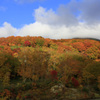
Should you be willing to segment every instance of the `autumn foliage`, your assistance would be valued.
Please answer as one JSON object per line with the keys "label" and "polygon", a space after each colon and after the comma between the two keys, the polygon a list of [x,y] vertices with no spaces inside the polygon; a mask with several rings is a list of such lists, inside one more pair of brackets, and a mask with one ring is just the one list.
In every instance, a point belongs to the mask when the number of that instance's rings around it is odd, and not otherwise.
{"label": "autumn foliage", "polygon": [[31,43],[28,41],[26,41],[24,42],[25,46],[31,46]]}
{"label": "autumn foliage", "polygon": [[80,52],[81,52],[86,50],[85,45],[81,42],[74,42],[76,43],[72,43],[72,46]]}
{"label": "autumn foliage", "polygon": [[72,80],[72,85],[73,83],[74,87],[79,87],[79,83],[78,80],[76,80],[73,76],[71,80]]}
{"label": "autumn foliage", "polygon": [[57,71],[56,70],[52,70],[51,73],[51,79],[58,79],[57,76]]}
{"label": "autumn foliage", "polygon": [[[68,90],[73,88],[78,90],[79,88],[80,93],[83,93],[84,91],[90,95],[91,91],[92,90],[97,92],[98,90],[100,93],[100,42],[95,40],[85,39],[63,39],[59,40],[51,39],[46,39],[42,37],[33,37],[29,36],[23,37],[18,36],[14,37],[15,36],[9,36],[11,37],[4,38],[0,38],[0,100],[53,100],[54,98],[60,100],[59,98],[60,98],[63,94],[65,98]],[[63,86],[65,87],[63,89],[59,88],[59,92],[54,93],[49,90],[54,86],[58,86],[56,85]]]}

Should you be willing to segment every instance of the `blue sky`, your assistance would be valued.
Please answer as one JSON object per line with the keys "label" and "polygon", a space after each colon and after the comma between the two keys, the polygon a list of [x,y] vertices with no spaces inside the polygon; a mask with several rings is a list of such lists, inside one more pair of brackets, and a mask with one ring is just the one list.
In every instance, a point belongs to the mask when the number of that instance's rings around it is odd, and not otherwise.
{"label": "blue sky", "polygon": [[31,14],[34,13],[34,10],[40,7],[40,6],[46,8],[47,10],[50,9],[54,9],[52,10],[56,11],[58,7],[62,4],[67,4],[67,3],[71,1],[69,0],[46,0],[38,1],[40,0],[34,1],[36,0],[29,0],[31,1],[27,0],[0,0],[0,6],[2,7],[0,11],[0,26],[5,22],[7,22],[14,26],[14,27],[19,28],[23,26],[25,24],[29,24],[33,22],[35,22],[34,16]]}
{"label": "blue sky", "polygon": [[65,38],[84,37],[89,37],[96,38],[100,39],[100,32],[99,34],[100,26],[100,0],[0,0],[0,37],[5,37],[14,35],[15,36],[28,36],[26,35],[35,36],[42,36],[45,38],[51,38],[58,39]]}

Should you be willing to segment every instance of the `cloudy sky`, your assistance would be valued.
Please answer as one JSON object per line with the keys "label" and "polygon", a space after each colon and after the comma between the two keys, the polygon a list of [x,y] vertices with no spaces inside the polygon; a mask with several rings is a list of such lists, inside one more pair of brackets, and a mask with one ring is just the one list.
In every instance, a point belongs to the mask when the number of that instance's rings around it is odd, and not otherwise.
{"label": "cloudy sky", "polygon": [[100,0],[0,0],[0,37],[5,37],[14,35],[15,36],[28,36],[26,35],[35,36],[41,36],[45,38],[58,39],[64,38],[65,39],[73,38],[78,37],[84,38],[85,37],[96,38],[100,39]]}

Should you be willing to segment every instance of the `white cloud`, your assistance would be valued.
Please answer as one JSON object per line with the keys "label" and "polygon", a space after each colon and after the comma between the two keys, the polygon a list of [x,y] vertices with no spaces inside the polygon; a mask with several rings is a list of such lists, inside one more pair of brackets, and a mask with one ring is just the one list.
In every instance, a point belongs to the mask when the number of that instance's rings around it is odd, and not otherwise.
{"label": "white cloud", "polygon": [[24,25],[22,28],[18,29],[15,28],[10,25],[9,23],[5,22],[1,28],[0,26],[0,37],[4,37],[11,36],[16,34],[18,36],[28,36],[26,35],[35,36],[41,36],[45,38],[57,39],[66,38],[64,39],[79,37],[87,37],[96,38],[100,39],[100,34],[99,32],[100,28],[100,24],[98,25],[91,26],[81,23],[80,23],[76,26],[71,26],[67,27],[64,25],[60,26],[56,26],[47,24],[45,24],[38,22],[32,23],[28,25]]}
{"label": "white cloud", "polygon": [[5,22],[4,23],[2,27],[0,27],[0,37],[5,37],[14,35],[16,33],[17,29],[11,26],[9,23]]}
{"label": "white cloud", "polygon": [[54,14],[56,13],[52,11],[54,10],[51,9],[47,11],[46,10],[45,8],[41,7],[39,7],[39,8],[35,10],[35,15],[34,16],[36,21],[46,24],[51,24],[59,22],[58,21],[58,15]]}
{"label": "white cloud", "polygon": [[45,8],[41,7],[39,7],[39,8],[35,10],[35,15],[34,16],[36,21],[46,24],[55,25],[59,25],[57,26],[61,25],[65,25],[68,26],[77,25],[78,23],[78,19],[73,15],[75,14],[72,14],[70,10],[68,10],[70,9],[66,7],[62,5],[62,7],[61,5],[56,13],[51,9],[47,11]]}
{"label": "white cloud", "polygon": [[32,36],[41,36],[46,38],[59,39],[63,38],[67,39],[68,38],[83,37],[89,37],[96,38],[100,39],[99,28],[100,30],[100,24],[96,26],[89,26],[85,24],[81,23],[78,24],[80,25],[67,27],[65,25],[59,26],[55,26],[47,24],[45,24],[38,22],[37,22],[27,25],[26,24],[23,28],[19,29],[18,34],[16,35],[20,36],[18,35],[25,36],[29,35]]}
{"label": "white cloud", "polygon": [[39,8],[35,10],[35,16],[34,14],[36,21],[37,21],[41,22],[45,24],[60,25],[64,25],[68,26],[77,25],[80,20],[85,22],[85,23],[90,25],[95,24],[99,24],[100,22],[100,0],[82,0],[78,1],[76,0],[72,0],[67,4],[63,5],[59,5],[61,6],[56,10],[58,11],[53,11],[52,9],[48,10],[44,9],[46,8],[40,7]]}

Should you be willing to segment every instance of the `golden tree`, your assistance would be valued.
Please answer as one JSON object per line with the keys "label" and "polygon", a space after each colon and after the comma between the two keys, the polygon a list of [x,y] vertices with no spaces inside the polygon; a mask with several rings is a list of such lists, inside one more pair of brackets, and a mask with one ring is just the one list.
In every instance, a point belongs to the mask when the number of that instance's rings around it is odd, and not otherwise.
{"label": "golden tree", "polygon": [[19,54],[19,58],[18,56],[20,63],[21,61],[21,66],[20,66],[18,71],[19,75],[21,75],[22,76],[24,81],[28,78],[34,80],[36,80],[40,78],[44,78],[46,76],[48,67],[49,54],[46,52],[41,51],[37,50],[34,50],[34,49],[30,47],[25,47],[27,48],[22,48],[20,53]]}

